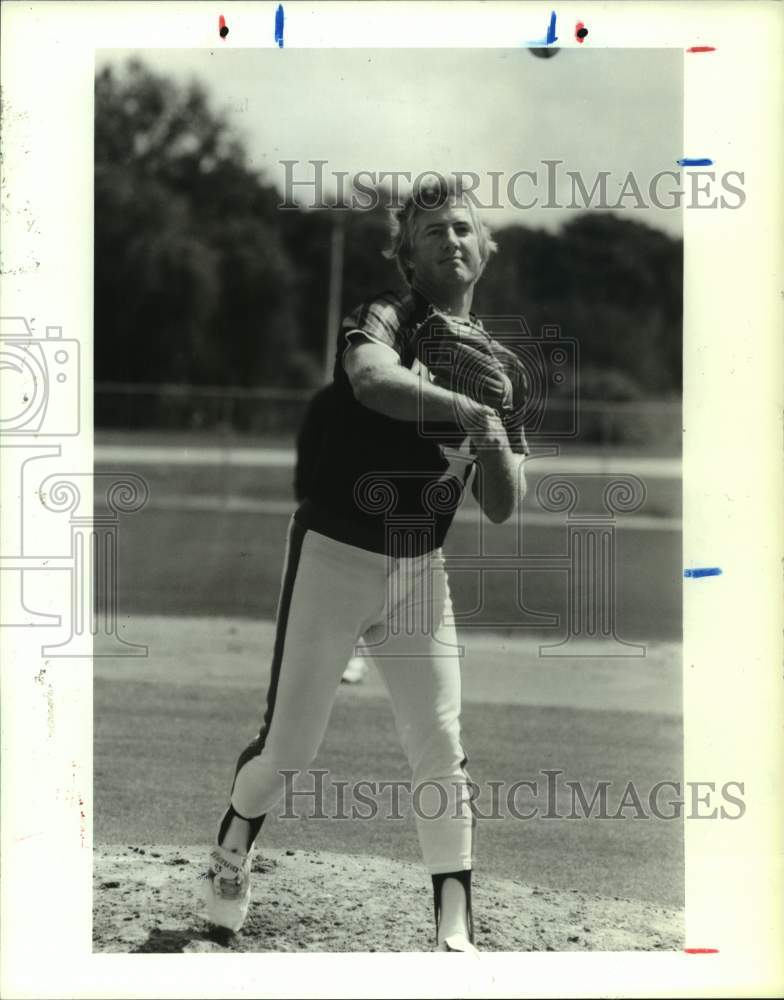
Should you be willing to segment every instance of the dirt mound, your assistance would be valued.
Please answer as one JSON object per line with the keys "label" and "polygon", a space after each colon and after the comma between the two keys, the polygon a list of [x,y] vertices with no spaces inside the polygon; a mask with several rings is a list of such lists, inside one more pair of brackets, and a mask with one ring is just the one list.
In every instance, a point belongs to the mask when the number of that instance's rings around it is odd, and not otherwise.
{"label": "dirt mound", "polygon": [[[306,851],[264,850],[254,858],[253,899],[247,921],[235,936],[209,927],[202,915],[200,878],[208,851],[204,848],[147,845],[119,846],[96,847],[94,859],[94,950],[102,952],[163,953],[188,952],[412,952],[434,950],[432,900],[421,867],[377,857]],[[484,877],[475,873],[474,908],[477,944],[481,951],[681,950],[683,912],[636,900],[593,896],[578,891],[566,892]]]}

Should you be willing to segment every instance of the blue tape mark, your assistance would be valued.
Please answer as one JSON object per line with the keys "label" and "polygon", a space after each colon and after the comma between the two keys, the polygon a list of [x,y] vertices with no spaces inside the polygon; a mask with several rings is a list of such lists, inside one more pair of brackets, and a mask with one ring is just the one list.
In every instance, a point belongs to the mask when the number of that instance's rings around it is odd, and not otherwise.
{"label": "blue tape mark", "polygon": [[556,29],[556,12],[552,10],[549,24],[546,38],[546,42],[548,45],[553,43],[557,40]]}
{"label": "blue tape mark", "polygon": [[714,161],[709,158],[706,157],[702,158],[683,158],[676,161],[678,165],[685,167],[696,166],[704,166],[713,165]]}
{"label": "blue tape mark", "polygon": [[552,10],[546,36],[542,38],[534,40],[530,40],[522,43],[522,47],[530,47],[539,48],[551,45],[558,39],[556,32],[556,12]]}
{"label": "blue tape mark", "polygon": [[682,575],[686,578],[697,578],[722,575],[723,570],[719,567],[708,567],[704,568],[685,569]]}
{"label": "blue tape mark", "polygon": [[278,46],[282,48],[284,45],[284,12],[283,5],[279,3],[275,17],[275,40]]}

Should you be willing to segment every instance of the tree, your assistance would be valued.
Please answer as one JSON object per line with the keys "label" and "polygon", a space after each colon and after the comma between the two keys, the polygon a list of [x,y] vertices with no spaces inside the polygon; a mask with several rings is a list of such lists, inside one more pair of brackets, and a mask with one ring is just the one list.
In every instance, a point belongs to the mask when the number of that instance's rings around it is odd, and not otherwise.
{"label": "tree", "polygon": [[[95,184],[95,301],[96,379],[252,386],[267,385],[316,385],[323,371],[332,231],[338,218],[345,232],[345,260],[341,288],[344,314],[369,294],[402,284],[394,266],[381,255],[387,241],[387,192],[379,191],[374,210],[280,210],[281,195],[249,166],[247,155],[224,116],[213,111],[205,92],[197,84],[181,87],[132,60],[122,73],[107,67],[96,77]],[[678,394],[681,381],[682,243],[643,224],[605,212],[580,213],[557,234],[513,225],[496,233],[501,253],[491,259],[473,306],[479,315],[523,315],[533,335],[545,324],[561,326],[563,335],[579,341],[584,398]]]}
{"label": "tree", "polygon": [[486,314],[522,315],[535,336],[544,324],[560,326],[563,335],[579,342],[581,367],[588,376],[582,383],[584,398],[604,398],[610,386],[622,386],[625,394],[650,395],[679,394],[681,382],[682,268],[682,243],[648,226],[606,213],[582,213],[556,234],[512,226],[495,233],[500,253],[492,258],[478,290],[477,311]]}
{"label": "tree", "polygon": [[277,192],[248,167],[246,154],[223,116],[212,111],[205,93],[196,83],[184,89],[131,60],[122,76],[107,67],[96,78],[95,177],[95,274],[96,378],[100,380],[242,384],[281,384],[289,368],[280,359],[298,347],[299,333],[290,299],[296,274],[281,237]]}

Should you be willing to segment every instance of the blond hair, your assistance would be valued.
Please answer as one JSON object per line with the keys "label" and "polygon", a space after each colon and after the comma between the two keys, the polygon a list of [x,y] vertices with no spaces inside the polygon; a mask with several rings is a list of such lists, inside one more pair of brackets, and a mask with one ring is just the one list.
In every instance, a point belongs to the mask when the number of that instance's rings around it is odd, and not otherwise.
{"label": "blond hair", "polygon": [[487,225],[478,217],[474,203],[454,180],[448,180],[435,173],[437,180],[419,186],[398,206],[390,211],[390,245],[383,255],[388,259],[396,261],[399,270],[407,283],[411,283],[414,269],[410,263],[417,220],[421,214],[439,209],[456,201],[466,208],[478,237],[481,263],[483,270],[492,253],[496,252],[498,248]]}

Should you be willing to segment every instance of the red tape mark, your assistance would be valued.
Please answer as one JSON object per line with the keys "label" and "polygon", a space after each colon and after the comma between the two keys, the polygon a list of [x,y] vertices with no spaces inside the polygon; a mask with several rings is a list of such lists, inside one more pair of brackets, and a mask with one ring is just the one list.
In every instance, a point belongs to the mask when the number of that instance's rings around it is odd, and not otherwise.
{"label": "red tape mark", "polygon": [[715,948],[685,948],[684,952],[688,954],[717,954],[719,950]]}
{"label": "red tape mark", "polygon": [[711,46],[694,46],[686,49],[687,52],[693,53],[697,53],[710,52],[715,51],[715,47]]}

